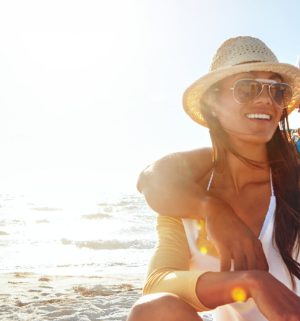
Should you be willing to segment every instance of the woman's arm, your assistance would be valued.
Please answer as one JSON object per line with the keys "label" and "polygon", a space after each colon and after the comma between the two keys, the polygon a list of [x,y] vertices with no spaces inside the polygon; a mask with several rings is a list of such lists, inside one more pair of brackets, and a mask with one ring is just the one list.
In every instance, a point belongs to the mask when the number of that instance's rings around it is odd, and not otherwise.
{"label": "woman's arm", "polygon": [[[155,252],[149,264],[147,279],[144,288],[144,294],[160,292],[167,292],[175,294],[194,307],[198,311],[208,310],[220,305],[233,302],[230,291],[236,286],[246,288],[246,271],[232,272],[223,272],[213,273],[205,271],[189,271],[190,252],[182,220],[177,218],[165,216],[158,216],[157,221],[157,230],[158,240]],[[213,302],[213,298],[218,300]]]}
{"label": "woman's arm", "polygon": [[197,296],[195,290],[198,278],[205,272],[203,271],[189,271],[189,267],[190,253],[185,233],[181,219],[173,217],[163,216],[158,216],[157,221],[157,232],[158,238],[155,250],[150,262],[148,269],[147,278],[143,290],[143,294],[148,294],[160,292],[165,292],[172,293],[177,295],[196,309],[200,311],[209,309],[202,305]]}
{"label": "woman's arm", "polygon": [[199,181],[212,169],[212,153],[210,148],[206,148],[184,152],[173,153],[162,158],[150,165],[140,174],[137,185],[138,190],[144,195],[149,206],[155,211],[163,215],[168,215],[182,217],[198,217],[199,194],[206,194],[206,190],[199,185]]}
{"label": "woman's arm", "polygon": [[269,320],[276,321],[299,321],[300,313],[300,299],[296,295],[280,282],[267,272],[263,271],[212,272],[202,271],[188,271],[190,255],[189,249],[181,219],[159,215],[157,228],[158,234],[158,241],[156,249],[149,266],[148,275],[144,288],[144,294],[163,292],[169,292],[177,295],[192,306],[199,311],[209,310],[222,305],[234,302],[233,290],[237,288],[244,290],[245,299],[252,297],[260,310]]}
{"label": "woman's arm", "polygon": [[167,215],[175,217],[187,217],[205,220],[207,229],[208,237],[218,251],[221,261],[220,270],[225,271],[230,270],[232,259],[236,270],[257,269],[268,270],[267,262],[263,252],[261,243],[253,233],[235,213],[231,207],[226,202],[211,195],[199,182],[212,168],[212,153],[211,149],[207,148],[184,152],[171,154],[157,161],[153,164],[147,167],[141,174],[138,181],[138,190],[143,193],[150,207],[162,215]]}
{"label": "woman's arm", "polygon": [[270,321],[300,321],[300,298],[282,283],[269,273],[264,271],[246,271],[242,272],[208,272],[199,277],[196,289],[197,295],[204,305],[212,309],[224,304],[233,302],[234,292],[237,288],[240,294],[241,292],[245,300],[252,297],[261,313]]}

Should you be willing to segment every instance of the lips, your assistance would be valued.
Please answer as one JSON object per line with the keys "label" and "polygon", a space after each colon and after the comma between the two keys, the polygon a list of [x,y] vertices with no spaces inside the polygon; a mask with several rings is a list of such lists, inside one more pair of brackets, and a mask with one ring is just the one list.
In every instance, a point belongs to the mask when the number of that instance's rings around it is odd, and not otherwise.
{"label": "lips", "polygon": [[252,113],[250,114],[251,113],[244,115],[249,119],[267,120],[271,120],[272,118],[273,117],[269,114],[263,113]]}

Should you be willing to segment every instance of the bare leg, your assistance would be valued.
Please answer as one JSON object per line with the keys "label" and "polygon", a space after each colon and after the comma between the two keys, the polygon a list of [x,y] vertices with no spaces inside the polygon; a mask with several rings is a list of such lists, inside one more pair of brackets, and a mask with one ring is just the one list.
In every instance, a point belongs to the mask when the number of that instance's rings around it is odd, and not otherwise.
{"label": "bare leg", "polygon": [[195,309],[186,303],[177,296],[169,293],[158,293],[144,296],[137,301],[131,310],[127,319],[127,321],[193,321],[202,321],[201,317],[199,317]]}

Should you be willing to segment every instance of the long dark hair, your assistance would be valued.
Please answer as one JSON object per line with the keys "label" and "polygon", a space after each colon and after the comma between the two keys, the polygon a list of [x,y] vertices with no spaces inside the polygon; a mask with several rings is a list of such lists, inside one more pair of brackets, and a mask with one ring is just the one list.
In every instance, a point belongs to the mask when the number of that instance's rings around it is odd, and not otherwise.
{"label": "long dark hair", "polygon": [[[290,274],[293,287],[295,288],[295,281],[294,277],[300,278],[300,264],[294,258],[298,256],[300,247],[300,199],[299,176],[299,158],[294,144],[292,140],[289,128],[287,112],[285,108],[278,126],[272,138],[267,144],[267,152],[269,165],[272,171],[272,177],[277,206],[275,214],[275,224],[273,237],[279,250],[280,254],[288,269]],[[230,143],[229,137],[216,117],[211,112],[211,106],[205,99],[201,103],[201,112],[208,125],[213,146],[213,159],[214,165],[217,169],[222,171],[226,162],[226,150],[235,155],[236,157],[250,166],[260,167],[266,165],[244,157],[237,152]]]}

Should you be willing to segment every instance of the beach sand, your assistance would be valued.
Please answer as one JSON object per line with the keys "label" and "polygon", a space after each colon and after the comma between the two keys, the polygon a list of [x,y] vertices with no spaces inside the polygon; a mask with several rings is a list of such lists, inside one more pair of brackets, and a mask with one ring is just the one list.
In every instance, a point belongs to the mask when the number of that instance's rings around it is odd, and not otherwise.
{"label": "beach sand", "polygon": [[124,283],[120,280],[116,280],[93,276],[54,276],[40,275],[29,273],[15,272],[17,273],[10,273],[0,274],[0,321],[45,321],[49,320],[68,321],[102,321],[106,320],[115,321],[125,321],[130,308],[141,294],[140,282],[136,280],[132,282]]}

